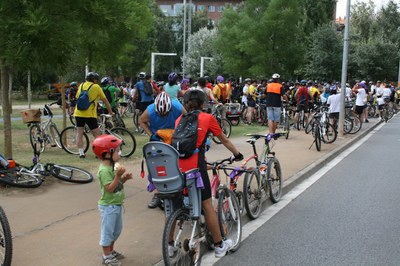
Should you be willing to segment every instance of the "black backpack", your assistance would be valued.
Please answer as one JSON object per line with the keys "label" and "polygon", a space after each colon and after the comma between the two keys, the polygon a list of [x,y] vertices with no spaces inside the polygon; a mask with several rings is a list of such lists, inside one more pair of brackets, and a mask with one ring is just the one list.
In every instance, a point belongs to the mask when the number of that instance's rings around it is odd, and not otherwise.
{"label": "black backpack", "polygon": [[149,96],[153,94],[153,87],[151,83],[146,81],[144,83],[143,81],[144,87],[144,93],[148,96]]}
{"label": "black backpack", "polygon": [[107,99],[110,104],[112,103],[113,98],[111,94],[111,91],[109,89],[110,86],[106,86],[108,87],[103,88],[103,91]]}
{"label": "black backpack", "polygon": [[181,119],[174,132],[172,137],[172,141],[171,145],[178,151],[180,158],[187,158],[191,156],[195,153],[198,133],[198,116],[201,111],[197,110],[195,111],[189,112],[182,115]]}

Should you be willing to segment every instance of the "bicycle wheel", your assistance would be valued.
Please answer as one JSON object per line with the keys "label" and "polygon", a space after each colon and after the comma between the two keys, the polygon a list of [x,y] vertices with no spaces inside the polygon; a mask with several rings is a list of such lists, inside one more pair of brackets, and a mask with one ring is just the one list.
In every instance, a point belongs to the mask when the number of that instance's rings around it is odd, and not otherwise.
{"label": "bicycle wheel", "polygon": [[12,235],[9,223],[6,215],[2,207],[0,205],[0,265],[3,266],[9,266],[11,265],[13,249],[12,240]]}
{"label": "bicycle wheel", "polygon": [[262,188],[260,182],[259,174],[257,170],[255,170],[246,173],[245,176],[243,185],[244,203],[245,208],[247,214],[250,219],[254,219],[258,218],[261,212],[262,206]]}
{"label": "bicycle wheel", "polygon": [[360,131],[362,126],[362,122],[361,121],[358,117],[354,116],[353,118],[352,116],[353,123],[353,127],[351,131],[350,130],[349,134],[354,134]]}
{"label": "bicycle wheel", "polygon": [[344,126],[343,128],[344,134],[348,134],[350,131],[351,133],[351,131],[353,127],[353,120],[349,119],[350,118],[345,118],[344,121]]}
{"label": "bicycle wheel", "polygon": [[321,151],[321,141],[320,130],[319,126],[316,126],[314,129],[314,139],[317,151]]}
{"label": "bicycle wheel", "polygon": [[313,128],[313,122],[312,120],[308,122],[305,128],[305,133],[308,134],[311,132],[312,132]]}
{"label": "bicycle wheel", "polygon": [[118,111],[117,112],[113,112],[115,113],[115,118],[114,116],[116,127],[126,128],[126,126],[123,119],[122,118]]}
{"label": "bicycle wheel", "polygon": [[323,124],[321,130],[322,132],[321,136],[324,142],[325,143],[330,144],[334,142],[337,138],[337,132],[333,126],[329,123],[327,122]]}
{"label": "bicycle wheel", "polygon": [[[219,124],[221,128],[223,133],[229,138],[231,133],[231,128],[232,126],[228,119],[217,119],[218,123]],[[215,143],[220,144],[222,144],[221,143],[217,137],[213,136],[212,139]]]}
{"label": "bicycle wheel", "polygon": [[51,143],[55,143],[57,146],[57,147],[62,148],[60,137],[60,134],[57,127],[54,123],[52,123],[49,128],[49,130],[51,138]]}
{"label": "bicycle wheel", "polygon": [[234,193],[227,188],[226,188],[219,191],[218,198],[218,219],[220,227],[222,237],[226,239],[231,239],[233,242],[233,246],[230,251],[234,252],[238,249],[241,241],[242,229],[240,212],[240,208]]}
{"label": "bicycle wheel", "polygon": [[[182,208],[177,210],[169,216],[165,225],[163,233],[162,249],[164,264],[168,266],[173,265],[200,265],[201,259],[204,252],[202,249],[202,244],[199,238],[201,236],[197,233],[201,230],[198,221],[195,223],[190,217],[188,209]],[[190,238],[193,230],[193,224],[197,224],[195,230],[194,240]],[[193,246],[189,245],[193,242]]]}
{"label": "bicycle wheel", "polygon": [[122,143],[120,147],[121,153],[121,157],[128,157],[132,155],[135,151],[136,147],[136,142],[135,138],[129,131],[124,128],[120,128],[116,127],[117,128],[113,128],[108,132],[112,135],[122,140]]}
{"label": "bicycle wheel", "polygon": [[[77,128],[73,126],[69,126],[71,127],[66,127],[61,133],[60,135],[61,145],[63,149],[67,152],[71,154],[79,155],[79,149],[78,149],[76,140],[77,136]],[[83,133],[83,144],[84,152],[86,153],[89,147],[89,139],[86,133],[84,131]]]}
{"label": "bicycle wheel", "polygon": [[89,183],[93,181],[93,175],[89,172],[85,170],[81,169],[77,167],[65,165],[57,165],[53,164],[55,165],[50,165],[50,173],[55,177],[61,180],[73,183],[81,183],[79,184]]}
{"label": "bicycle wheel", "polygon": [[75,126],[76,125],[76,121],[74,116],[72,115],[74,114],[69,114],[69,119],[72,125]]}
{"label": "bicycle wheel", "polygon": [[268,159],[267,168],[267,182],[269,190],[269,194],[271,202],[276,203],[280,200],[282,193],[282,174],[280,164],[277,158],[276,157],[272,157]]}
{"label": "bicycle wheel", "polygon": [[33,174],[25,173],[19,173],[17,169],[15,170],[17,171],[6,171],[0,172],[0,183],[11,186],[15,187],[26,188],[34,188],[38,187],[42,184],[43,180]]}
{"label": "bicycle wheel", "polygon": [[368,116],[371,117],[375,117],[376,111],[375,107],[372,105],[368,105],[368,110],[367,108],[368,112]]}
{"label": "bicycle wheel", "polygon": [[[46,145],[44,140],[42,137],[41,131],[40,124],[32,124],[29,130],[30,142],[33,149],[35,150],[35,145],[36,147],[36,148],[40,153],[44,152],[45,148],[45,144]],[[39,148],[39,149],[37,148],[38,146]]]}
{"label": "bicycle wheel", "polygon": [[287,139],[289,138],[290,130],[290,123],[289,118],[286,114],[284,120],[284,130],[286,133],[285,138]]}

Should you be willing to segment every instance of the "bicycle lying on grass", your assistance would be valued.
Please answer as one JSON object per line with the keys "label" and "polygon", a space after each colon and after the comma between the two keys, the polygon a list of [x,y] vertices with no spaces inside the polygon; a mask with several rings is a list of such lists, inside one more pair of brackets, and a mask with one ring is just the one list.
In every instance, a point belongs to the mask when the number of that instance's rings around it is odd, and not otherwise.
{"label": "bicycle lying on grass", "polygon": [[3,266],[9,266],[11,265],[13,249],[12,242],[12,236],[11,231],[7,217],[2,207],[0,205],[0,265]]}
{"label": "bicycle lying on grass", "polygon": [[4,157],[0,155],[0,159],[4,168],[0,170],[0,183],[11,186],[23,188],[34,188],[39,186],[42,184],[44,177],[51,175],[61,180],[73,183],[80,183],[82,184],[91,182],[93,180],[93,176],[90,172],[74,166],[62,165],[51,163],[42,164],[39,160],[39,153],[34,145],[34,156],[32,160],[33,166],[27,167],[20,165],[13,165],[13,167],[9,167],[8,161]]}
{"label": "bicycle lying on grass", "polygon": [[[159,192],[157,196],[164,200],[164,209],[167,220],[163,231],[162,248],[163,257],[165,265],[200,265],[202,257],[205,252],[205,248],[210,250],[214,249],[214,242],[205,222],[201,206],[202,202],[201,197],[201,176],[197,168],[184,173],[181,172],[178,163],[179,153],[171,146],[161,142],[149,142],[143,146],[143,152],[149,174],[152,182]],[[233,234],[240,229],[241,233],[241,222],[238,204],[235,198],[230,196],[229,188],[224,188],[224,194],[220,194],[220,198],[222,213],[218,215],[221,234],[224,236]],[[235,246],[232,251],[238,248],[241,237],[234,238]],[[234,228],[235,232],[231,231],[231,225],[237,223],[238,229]]]}

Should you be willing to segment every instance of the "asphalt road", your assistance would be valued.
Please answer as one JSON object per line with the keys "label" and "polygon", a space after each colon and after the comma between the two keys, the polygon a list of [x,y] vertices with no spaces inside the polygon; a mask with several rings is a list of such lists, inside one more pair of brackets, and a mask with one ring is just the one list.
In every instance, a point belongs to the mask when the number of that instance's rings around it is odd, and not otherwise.
{"label": "asphalt road", "polygon": [[284,199],[287,195],[282,200],[291,201],[256,231],[243,241],[239,250],[221,259],[216,265],[400,265],[400,195],[399,191],[400,181],[398,170],[398,153],[400,146],[400,138],[398,133],[400,129],[400,117],[395,117],[390,121],[372,132],[369,138],[353,151],[337,157],[337,164],[333,166],[327,165],[326,173],[315,179],[313,184],[301,194],[290,199]]}

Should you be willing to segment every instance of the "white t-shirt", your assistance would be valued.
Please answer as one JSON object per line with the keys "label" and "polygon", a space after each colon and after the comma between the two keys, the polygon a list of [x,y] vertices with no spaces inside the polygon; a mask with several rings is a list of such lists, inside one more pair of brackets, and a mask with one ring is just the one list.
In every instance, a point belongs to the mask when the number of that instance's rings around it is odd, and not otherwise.
{"label": "white t-shirt", "polygon": [[339,113],[340,111],[340,101],[341,95],[339,94],[333,94],[335,95],[330,95],[328,98],[327,103],[329,106],[329,113]]}
{"label": "white t-shirt", "polygon": [[376,90],[377,103],[378,105],[382,105],[384,104],[384,100],[382,96],[383,94],[383,88],[381,87],[377,87]]}
{"label": "white t-shirt", "polygon": [[243,90],[242,103],[245,103],[247,106],[247,97],[248,89],[248,85],[246,84],[243,88]]}
{"label": "white t-shirt", "polygon": [[366,97],[366,92],[364,88],[360,87],[359,89],[358,87],[358,91],[356,99],[356,106],[363,106],[365,105],[364,101]]}
{"label": "white t-shirt", "polygon": [[346,87],[346,100],[350,101],[351,99],[351,95],[352,91],[350,87]]}
{"label": "white t-shirt", "polygon": [[382,94],[383,98],[389,98],[391,96],[391,92],[390,88],[384,88],[383,91],[383,96]]}

